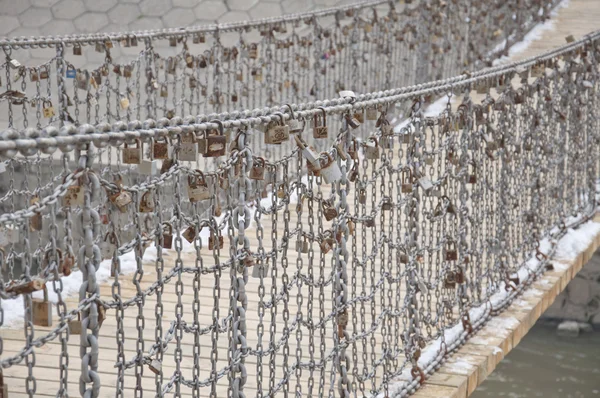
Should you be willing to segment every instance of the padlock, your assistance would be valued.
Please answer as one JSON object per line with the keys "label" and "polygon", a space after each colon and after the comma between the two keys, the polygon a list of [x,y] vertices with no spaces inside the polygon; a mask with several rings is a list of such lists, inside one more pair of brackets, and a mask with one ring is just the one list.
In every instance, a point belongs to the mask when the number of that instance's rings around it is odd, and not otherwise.
{"label": "padlock", "polygon": [[160,375],[162,371],[162,364],[158,359],[154,358],[153,358],[148,366],[149,366],[150,371],[157,375]]}
{"label": "padlock", "polygon": [[188,175],[188,197],[190,202],[194,203],[205,200],[211,199],[212,196],[204,175],[201,170],[194,170],[197,175]]}
{"label": "padlock", "polygon": [[447,212],[447,213],[455,215],[456,213],[456,212],[451,200],[446,196],[445,195],[440,198],[447,203],[447,208],[446,206]]}
{"label": "padlock", "polygon": [[[252,277],[255,278],[265,278],[269,276],[268,273],[268,265],[267,263],[263,261],[259,261],[258,263],[252,266]],[[252,261],[254,261],[253,258]]]}
{"label": "padlock", "polygon": [[458,256],[456,248],[456,244],[452,241],[448,242],[445,247],[445,257],[446,261],[456,261],[458,258]]}
{"label": "padlock", "polygon": [[74,268],[76,263],[73,254],[69,253],[65,253],[65,254],[62,258],[59,267],[59,273],[60,273],[65,276],[69,276],[72,272],[73,268]]}
{"label": "padlock", "polygon": [[219,234],[215,235],[213,231],[211,229],[211,233],[209,237],[209,250],[223,249],[224,245],[224,241],[222,236]]}
{"label": "padlock", "polygon": [[50,118],[54,116],[55,116],[55,112],[51,102],[49,101],[43,101],[43,114],[45,118]]}
{"label": "padlock", "polygon": [[115,232],[107,232],[103,239],[100,243],[100,249],[103,261],[105,260],[113,258],[114,253],[118,248],[118,238]]}
{"label": "padlock", "polygon": [[204,137],[198,140],[198,148],[200,153],[205,157],[215,157],[224,156],[226,152],[227,140],[226,136],[224,135],[222,123],[219,121],[220,130],[214,129],[209,131],[205,131]]}
{"label": "padlock", "polygon": [[335,160],[329,152],[322,152],[321,155],[322,162],[321,163],[320,173],[324,179],[327,184],[332,184],[338,181],[342,178],[342,173],[339,166],[337,161]]}
{"label": "padlock", "polygon": [[143,213],[146,213],[153,212],[155,209],[153,198],[151,195],[150,191],[146,191],[142,196],[140,200],[139,211]]}
{"label": "padlock", "polygon": [[119,101],[121,109],[125,110],[129,108],[130,102],[128,98],[124,96],[122,96]]}
{"label": "padlock", "polygon": [[360,189],[359,190],[359,203],[364,205],[365,204],[366,204],[367,199],[366,190],[362,188]]}
{"label": "padlock", "polygon": [[323,200],[322,203],[323,212],[325,217],[327,221],[330,221],[339,215],[337,211],[333,205],[332,200]]}
{"label": "padlock", "polygon": [[392,210],[393,206],[392,202],[390,197],[386,196],[382,198],[382,210],[387,211]]}
{"label": "padlock", "polygon": [[169,171],[176,163],[174,159],[168,158],[163,160],[160,171],[160,174],[163,174]]}
{"label": "padlock", "polygon": [[264,180],[266,162],[265,162],[264,158],[260,157],[254,157],[253,160],[253,165],[250,171],[249,178],[255,180]]}
{"label": "padlock", "polygon": [[350,170],[347,177],[350,182],[355,182],[358,178],[359,174],[358,169],[359,171],[358,165],[358,161],[355,161]]}
{"label": "padlock", "polygon": [[79,311],[77,315],[77,320],[73,319],[68,322],[69,333],[72,335],[80,335],[82,331],[81,314]]}
{"label": "padlock", "polygon": [[[42,215],[39,211],[35,211],[33,215],[30,217],[29,221],[29,225],[30,231],[41,231],[43,226],[43,220]],[[34,205],[38,204],[40,200],[38,196],[33,196],[30,200],[30,205]]]}
{"label": "padlock", "polygon": [[252,59],[257,59],[258,57],[258,46],[256,43],[252,43],[249,47],[247,53],[249,58]]}
{"label": "padlock", "polygon": [[131,78],[132,74],[133,67],[130,65],[125,65],[123,69],[123,76],[126,78]]}
{"label": "padlock", "polygon": [[72,65],[68,65],[65,73],[67,78],[69,78],[74,79],[77,75],[77,73],[75,69]]}
{"label": "padlock", "polygon": [[378,118],[378,112],[377,108],[373,107],[366,109],[366,119],[371,121],[379,119]]}
{"label": "padlock", "polygon": [[280,183],[278,187],[277,192],[276,194],[279,199],[283,199],[285,198],[287,194],[286,186],[284,183]]}
{"label": "padlock", "polygon": [[48,301],[48,291],[46,286],[44,283],[43,292],[43,299],[32,298],[32,310],[33,324],[39,326],[52,326],[52,303]]}
{"label": "padlock", "polygon": [[73,55],[80,56],[82,55],[82,49],[81,45],[77,44],[75,44],[73,48]]}
{"label": "padlock", "polygon": [[320,248],[323,254],[327,254],[333,248],[334,244],[334,239],[329,235],[329,236],[322,239],[320,244]]}
{"label": "padlock", "polygon": [[[465,279],[464,272],[463,268],[459,266],[455,272],[454,273],[454,278],[457,284],[461,284],[465,283]],[[469,260],[468,257],[465,257],[465,263],[468,263]]]}
{"label": "padlock", "polygon": [[162,140],[156,139],[153,142],[153,158],[156,159],[168,159],[169,155],[169,147],[168,143],[167,138],[163,138]]}
{"label": "padlock", "polygon": [[429,178],[425,177],[422,177],[417,180],[417,182],[418,184],[425,193],[429,193],[430,191],[434,186],[432,182]]}
{"label": "padlock", "polygon": [[280,144],[289,140],[289,128],[284,122],[283,115],[279,114],[280,119],[279,122],[273,121],[270,123],[265,133],[264,140],[265,144]]}
{"label": "padlock", "polygon": [[352,115],[348,113],[344,117],[348,126],[353,129],[359,128],[361,124],[360,122],[357,118]]}
{"label": "padlock", "polygon": [[135,143],[135,147],[131,146],[127,142],[122,150],[122,160],[124,164],[141,164],[142,154],[143,148],[140,140],[136,138]]}
{"label": "padlock", "polygon": [[89,77],[89,73],[86,71],[77,70],[76,75],[76,85],[78,89],[86,91],[89,89],[89,82],[90,78]]}
{"label": "padlock", "polygon": [[313,138],[318,139],[323,139],[328,137],[328,129],[326,119],[326,113],[325,109],[321,107],[321,114],[316,113],[313,117]]}
{"label": "padlock", "polygon": [[168,96],[168,89],[167,85],[163,83],[163,84],[160,85],[160,97],[165,98],[169,97]]}
{"label": "padlock", "polygon": [[471,184],[475,184],[477,183],[476,166],[475,162],[473,161],[470,162],[471,166],[471,169],[468,175],[468,183]]}
{"label": "padlock", "polygon": [[455,273],[453,271],[449,271],[446,275],[444,282],[444,288],[449,289],[455,289],[456,287]]}
{"label": "padlock", "polygon": [[49,73],[48,69],[44,66],[42,66],[40,70],[39,76],[40,80],[44,80],[49,78]]}
{"label": "padlock", "polygon": [[123,213],[127,213],[128,205],[132,202],[132,198],[130,194],[126,191],[121,188],[119,191],[109,196],[110,201]]}
{"label": "padlock", "polygon": [[158,172],[158,161],[153,159],[142,159],[138,167],[139,172],[144,175],[153,176],[157,174]]}
{"label": "padlock", "polygon": [[364,147],[364,152],[366,159],[372,160],[376,160],[379,159],[380,154],[379,153],[379,144],[377,138],[373,136],[372,136],[367,139],[367,142]]}
{"label": "padlock", "polygon": [[[63,197],[62,202],[63,206],[67,207],[78,206],[83,206],[85,197],[84,190],[80,184],[79,180],[67,188],[65,195]],[[66,180],[66,175],[63,181],[63,185]]]}
{"label": "padlock", "polygon": [[399,260],[401,264],[408,264],[409,262],[409,257],[405,250],[404,249],[400,249],[400,251]]}
{"label": "padlock", "polygon": [[301,149],[303,157],[307,160],[309,164],[316,168],[320,168],[321,164],[320,163],[319,155],[313,148],[308,146],[302,139],[299,134],[294,137],[298,147]]}
{"label": "padlock", "polygon": [[181,140],[178,155],[179,160],[184,161],[196,161],[198,154],[198,145],[195,134],[192,132],[187,134],[183,134],[180,136]]}
{"label": "padlock", "polygon": [[191,225],[184,231],[183,236],[190,244],[192,244],[196,238],[196,230],[195,226]]}
{"label": "padlock", "polygon": [[305,123],[295,118],[294,117],[293,110],[292,112],[291,106],[287,105],[290,109],[291,114],[291,118],[287,122],[289,130],[289,134],[297,134],[303,132],[305,125]]}
{"label": "padlock", "polygon": [[413,189],[413,181],[412,170],[410,169],[404,169],[402,172],[402,193],[411,193]]}
{"label": "padlock", "polygon": [[365,217],[364,223],[365,227],[371,228],[375,226],[375,221],[373,217],[367,217],[366,219]]}
{"label": "padlock", "polygon": [[167,222],[165,222],[162,226],[162,248],[166,249],[170,249],[172,248],[173,238],[173,228],[171,224]]}

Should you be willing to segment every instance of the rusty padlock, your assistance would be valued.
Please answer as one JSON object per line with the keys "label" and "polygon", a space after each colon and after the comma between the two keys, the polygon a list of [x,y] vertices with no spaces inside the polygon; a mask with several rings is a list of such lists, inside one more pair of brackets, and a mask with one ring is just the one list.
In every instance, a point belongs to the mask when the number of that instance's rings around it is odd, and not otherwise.
{"label": "rusty padlock", "polygon": [[323,139],[328,137],[328,130],[326,118],[326,112],[324,108],[320,107],[321,114],[316,113],[313,117],[313,138],[318,139]]}
{"label": "rusty padlock", "polygon": [[[80,184],[80,179],[78,179],[76,183],[68,187],[62,202],[63,206],[67,207],[78,206],[83,206],[85,197],[83,188]],[[63,181],[63,185],[66,181],[66,175]]]}
{"label": "rusty padlock", "polygon": [[444,288],[449,289],[455,289],[456,285],[455,272],[453,271],[449,271],[446,275],[445,279],[444,280]]}
{"label": "rusty padlock", "polygon": [[43,299],[36,298],[32,298],[32,310],[33,324],[39,326],[52,326],[52,304],[48,300],[48,291],[46,286],[44,283],[43,292]]}
{"label": "rusty padlock", "polygon": [[209,188],[204,175],[201,170],[195,170],[196,175],[192,175],[192,174],[188,176],[188,197],[190,202],[193,203],[205,200],[211,199],[212,195]]}
{"label": "rusty padlock", "polygon": [[142,196],[140,200],[139,211],[143,213],[146,213],[153,212],[155,209],[154,201],[150,191],[146,191]]}
{"label": "rusty padlock", "polygon": [[132,202],[132,198],[130,194],[122,188],[122,180],[120,176],[117,176],[116,184],[119,189],[116,193],[109,195],[109,200],[123,213],[127,212],[128,206]]}
{"label": "rusty padlock", "polygon": [[196,238],[196,229],[194,225],[191,225],[184,231],[183,236],[189,243],[193,243]]}
{"label": "rusty padlock", "polygon": [[249,178],[255,180],[264,180],[265,171],[265,167],[266,163],[264,158],[260,157],[254,157],[253,160],[253,164],[249,174]]}
{"label": "rusty padlock", "polygon": [[211,123],[217,123],[220,127],[217,129],[212,129],[209,131],[205,131],[204,135],[205,136],[198,141],[198,147],[201,154],[205,157],[217,157],[224,156],[226,152],[227,146],[227,139],[224,133],[224,128],[223,123],[219,120],[212,120]]}
{"label": "rusty padlock", "polygon": [[471,169],[468,175],[468,183],[471,184],[477,184],[476,165],[474,161],[471,161],[469,164],[471,165]]}
{"label": "rusty padlock", "polygon": [[387,211],[392,210],[393,206],[391,199],[389,196],[384,196],[382,200],[382,210]]}
{"label": "rusty padlock", "polygon": [[445,260],[448,261],[455,261],[458,259],[458,255],[455,242],[451,241],[449,241],[450,242],[447,242],[444,251],[445,249]]}
{"label": "rusty padlock", "polygon": [[218,232],[216,236],[212,229],[209,238],[209,250],[223,249],[224,245],[224,241],[223,236],[221,236]]}
{"label": "rusty padlock", "polygon": [[164,222],[162,228],[163,229],[162,236],[162,248],[166,249],[170,249],[172,248],[173,238],[173,228],[171,224],[167,222]]}
{"label": "rusty padlock", "polygon": [[[41,231],[43,227],[43,220],[42,215],[39,210],[35,211],[34,215],[30,217],[29,221],[29,225],[30,231]],[[38,196],[33,196],[30,200],[30,205],[33,206],[38,204],[40,200]]]}
{"label": "rusty padlock", "polygon": [[333,204],[332,200],[331,199],[329,200],[323,200],[322,202],[323,212],[325,217],[327,221],[330,221],[339,215]]}
{"label": "rusty padlock", "polygon": [[140,164],[142,157],[142,145],[140,140],[136,138],[135,143],[135,148],[126,143],[122,151],[122,159],[123,163],[128,164]]}
{"label": "rusty padlock", "polygon": [[401,184],[402,189],[402,193],[411,193],[413,189],[413,179],[412,170],[410,169],[404,169],[402,172],[402,186]]}
{"label": "rusty padlock", "polygon": [[73,319],[68,322],[69,333],[72,335],[80,335],[82,331],[81,314],[79,311],[77,315],[77,320]]}

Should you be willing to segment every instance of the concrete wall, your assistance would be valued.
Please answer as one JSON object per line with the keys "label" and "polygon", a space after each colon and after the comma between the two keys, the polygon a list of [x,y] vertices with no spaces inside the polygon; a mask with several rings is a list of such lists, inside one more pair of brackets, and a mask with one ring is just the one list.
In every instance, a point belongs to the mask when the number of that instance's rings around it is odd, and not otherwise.
{"label": "concrete wall", "polygon": [[596,328],[600,328],[600,250],[599,250],[569,284],[565,290],[557,298],[551,307],[544,313],[543,318],[547,320],[571,320],[579,322],[584,322],[593,324]]}

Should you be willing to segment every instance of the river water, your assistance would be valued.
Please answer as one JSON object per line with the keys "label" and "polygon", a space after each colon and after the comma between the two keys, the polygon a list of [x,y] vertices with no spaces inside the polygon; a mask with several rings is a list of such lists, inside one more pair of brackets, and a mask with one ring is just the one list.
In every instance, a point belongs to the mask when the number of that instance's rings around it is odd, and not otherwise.
{"label": "river water", "polygon": [[559,337],[556,333],[556,327],[538,322],[529,332],[519,345],[510,352],[508,356],[501,361],[495,370],[473,394],[471,398],[490,398],[494,397],[525,398],[541,397],[550,398],[577,398],[600,397],[600,332],[585,333],[576,338]]}

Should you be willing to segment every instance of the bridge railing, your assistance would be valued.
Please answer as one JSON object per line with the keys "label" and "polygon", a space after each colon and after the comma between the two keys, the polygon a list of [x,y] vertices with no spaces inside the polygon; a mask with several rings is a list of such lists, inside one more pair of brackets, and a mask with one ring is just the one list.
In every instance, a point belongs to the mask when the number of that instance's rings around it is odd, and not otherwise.
{"label": "bridge railing", "polygon": [[[100,389],[110,395],[270,396],[292,394],[314,396],[403,396],[409,394],[455,349],[544,270],[555,241],[569,227],[587,219],[595,209],[598,168],[598,31],[537,58],[459,75],[464,66],[434,50],[433,38],[398,53],[414,60],[407,78],[390,66],[390,73],[378,74],[372,57],[358,58],[369,67],[356,67],[357,58],[348,53],[334,67],[345,86],[331,88],[337,78],[324,79],[315,63],[329,64],[315,44],[333,36],[361,55],[374,54],[379,37],[417,11],[418,30],[436,31],[448,43],[457,33],[466,44],[448,51],[469,63],[493,50],[503,33],[512,41],[538,13],[539,8],[515,8],[523,2],[482,2],[486,21],[455,32],[454,23],[472,9],[453,1],[435,6],[391,12],[370,21],[369,28],[360,15],[391,4],[387,2],[251,24],[231,28],[241,39],[264,26],[286,26],[294,38],[312,41],[305,50],[315,74],[305,73],[298,93],[263,95],[287,75],[273,72],[287,60],[296,67],[303,61],[293,52],[264,60],[275,44],[273,31],[257,39],[258,56],[240,51],[246,73],[249,62],[260,62],[273,73],[241,107],[271,107],[239,112],[231,102],[228,113],[181,117],[203,108],[185,108],[184,74],[232,71],[219,41],[226,28],[135,34],[147,44],[140,59],[155,62],[161,58],[152,49],[155,40],[184,37],[177,47],[201,34],[213,35],[219,51],[205,69],[195,62],[187,71],[154,68],[173,83],[165,107],[155,105],[157,96],[141,89],[122,113],[111,107],[113,80],[104,78],[107,103],[94,105],[101,111],[72,117],[68,102],[84,91],[98,90],[91,84],[66,95],[65,49],[78,43],[98,45],[110,59],[106,38],[28,40],[28,46],[53,45],[57,52],[59,108],[46,124],[16,126],[14,118],[0,139],[5,193],[0,200],[5,211],[0,216],[1,311],[0,352],[4,386],[16,392],[98,396]],[[358,95],[363,78],[372,91],[437,76],[439,68],[414,69],[424,59],[448,62],[441,80]],[[321,31],[322,18],[337,16],[329,35]],[[428,98],[445,98],[442,110],[427,109]],[[133,34],[110,36],[112,41],[132,46]],[[130,80],[112,65],[109,71],[121,85]],[[204,76],[213,93],[224,81]],[[9,111],[26,107],[9,94]],[[353,21],[345,40],[341,14]],[[24,322],[25,338],[9,329]],[[310,27],[305,36],[295,36],[302,23]],[[48,357],[43,348],[57,348],[58,357]],[[173,98],[173,114],[163,116]],[[439,20],[429,17],[445,9]]]}

